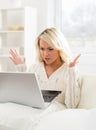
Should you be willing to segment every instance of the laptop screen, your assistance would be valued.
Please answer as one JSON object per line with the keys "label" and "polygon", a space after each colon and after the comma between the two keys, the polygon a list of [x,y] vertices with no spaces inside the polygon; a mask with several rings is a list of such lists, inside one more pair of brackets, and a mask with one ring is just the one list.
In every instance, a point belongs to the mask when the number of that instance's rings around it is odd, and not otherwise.
{"label": "laptop screen", "polygon": [[[16,72],[0,72],[0,101],[1,103],[8,102],[12,102],[21,104],[33,107],[39,108],[43,108],[45,107],[44,100],[46,100],[42,98],[44,98],[44,94],[48,96],[48,93],[50,97],[51,96],[50,100],[49,101],[47,96],[47,100],[48,102],[54,99],[54,97],[55,97],[61,92],[49,92],[43,91],[41,92],[39,84],[35,73]],[[43,97],[42,95],[43,93]]]}

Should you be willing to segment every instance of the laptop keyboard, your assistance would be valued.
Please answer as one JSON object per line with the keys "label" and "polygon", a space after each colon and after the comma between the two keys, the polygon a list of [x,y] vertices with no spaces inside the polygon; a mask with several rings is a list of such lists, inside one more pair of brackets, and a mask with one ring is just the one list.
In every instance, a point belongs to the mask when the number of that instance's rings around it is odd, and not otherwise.
{"label": "laptop keyboard", "polygon": [[51,102],[57,95],[61,93],[61,91],[57,91],[49,90],[41,90],[43,97],[45,102]]}

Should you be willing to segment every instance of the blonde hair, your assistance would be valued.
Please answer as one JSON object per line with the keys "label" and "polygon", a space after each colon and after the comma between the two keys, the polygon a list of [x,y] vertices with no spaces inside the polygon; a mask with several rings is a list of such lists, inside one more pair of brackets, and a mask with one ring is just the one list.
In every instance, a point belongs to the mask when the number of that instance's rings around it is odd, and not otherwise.
{"label": "blonde hair", "polygon": [[65,38],[61,32],[59,31],[61,30],[56,30],[58,29],[51,27],[53,28],[48,28],[46,29],[37,37],[36,42],[37,58],[39,62],[42,62],[43,61],[42,57],[40,55],[40,50],[39,41],[42,40],[48,43],[50,46],[59,51],[60,56],[62,61],[66,63],[66,64],[70,64],[69,63],[71,59],[71,52],[67,42]]}

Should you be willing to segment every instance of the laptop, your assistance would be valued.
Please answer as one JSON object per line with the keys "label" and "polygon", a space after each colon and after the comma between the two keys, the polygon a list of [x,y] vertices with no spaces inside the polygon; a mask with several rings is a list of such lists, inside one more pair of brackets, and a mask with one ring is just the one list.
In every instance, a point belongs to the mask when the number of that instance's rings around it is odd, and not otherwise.
{"label": "laptop", "polygon": [[46,108],[57,95],[61,93],[61,91],[45,90],[41,90],[39,84],[37,77],[35,73],[18,72],[0,72],[0,103],[12,102],[25,105],[37,108]]}

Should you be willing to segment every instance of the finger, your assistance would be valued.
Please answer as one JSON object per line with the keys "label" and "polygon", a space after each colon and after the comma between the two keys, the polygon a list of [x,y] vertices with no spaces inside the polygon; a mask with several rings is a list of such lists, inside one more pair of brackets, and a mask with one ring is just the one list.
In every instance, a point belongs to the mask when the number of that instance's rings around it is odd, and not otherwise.
{"label": "finger", "polygon": [[14,55],[14,53],[15,55],[14,50],[10,49],[9,51],[11,55]]}
{"label": "finger", "polygon": [[12,54],[16,54],[15,50],[10,49],[9,53],[10,52]]}
{"label": "finger", "polygon": [[18,55],[14,50],[10,49],[10,51],[9,51],[12,56],[13,58],[14,56],[14,58],[18,56]]}
{"label": "finger", "polygon": [[9,52],[14,52],[15,50],[14,49],[10,49]]}
{"label": "finger", "polygon": [[24,64],[26,60],[24,56]]}
{"label": "finger", "polygon": [[73,61],[74,62],[76,62],[78,60],[81,55],[80,53]]}
{"label": "finger", "polygon": [[17,52],[16,48],[15,50],[15,54],[18,55],[19,55]]}

